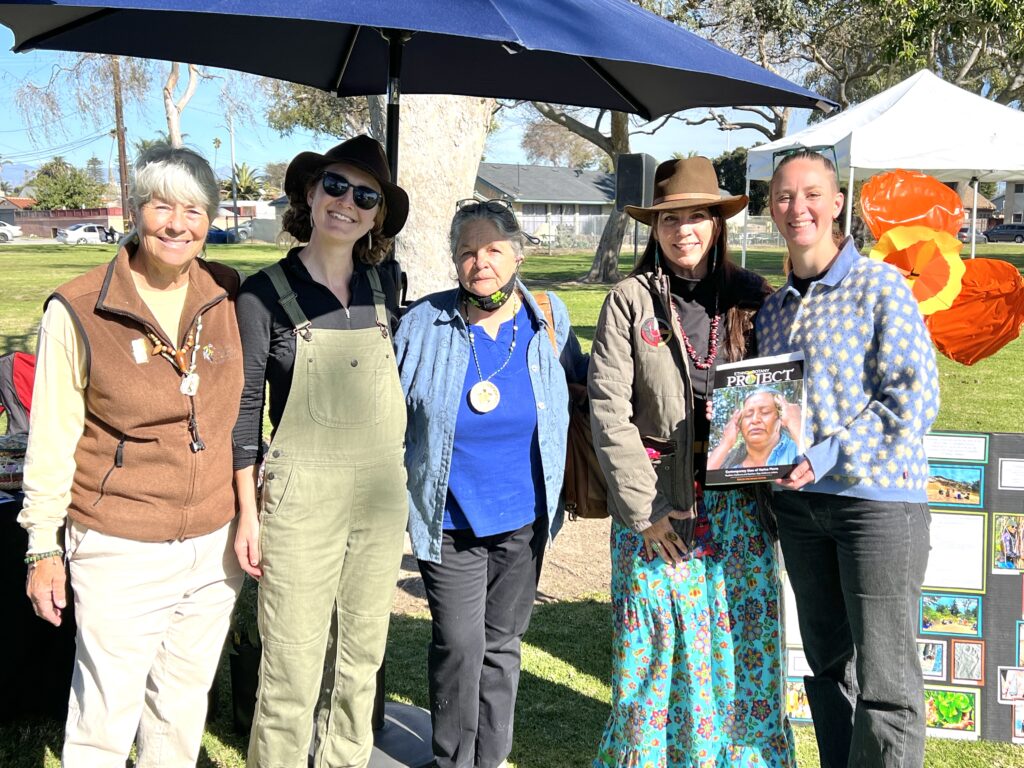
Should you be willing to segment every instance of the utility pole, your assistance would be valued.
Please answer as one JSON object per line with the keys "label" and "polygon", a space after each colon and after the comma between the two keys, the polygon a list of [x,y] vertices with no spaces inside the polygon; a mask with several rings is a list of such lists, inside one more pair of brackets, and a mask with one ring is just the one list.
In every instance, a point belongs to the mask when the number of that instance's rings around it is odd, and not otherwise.
{"label": "utility pole", "polygon": [[231,171],[231,179],[233,203],[234,223],[234,227],[237,235],[238,227],[238,199],[236,173],[235,150],[233,123],[233,114],[230,110],[227,116],[230,139]]}
{"label": "utility pole", "polygon": [[123,107],[119,57],[114,56],[112,60],[112,73],[115,114],[115,128],[118,147],[119,179],[122,213],[122,232],[128,232],[131,225],[129,218],[128,195],[128,174],[126,150],[126,140],[123,113]]}

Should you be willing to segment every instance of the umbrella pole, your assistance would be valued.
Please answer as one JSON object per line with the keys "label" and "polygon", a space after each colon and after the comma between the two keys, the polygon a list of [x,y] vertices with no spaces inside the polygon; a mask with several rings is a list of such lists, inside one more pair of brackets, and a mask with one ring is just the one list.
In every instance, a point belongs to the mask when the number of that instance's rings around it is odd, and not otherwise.
{"label": "umbrella pole", "polygon": [[392,182],[398,183],[398,170],[400,107],[402,57],[404,45],[410,36],[408,32],[397,30],[387,30],[385,34],[388,41],[389,51],[388,86],[388,95],[386,134],[386,151],[392,176]]}
{"label": "umbrella pole", "polygon": [[977,177],[974,177],[970,180],[973,187],[973,202],[972,211],[971,234],[971,259],[975,259],[976,243],[977,208],[978,202],[978,190],[979,182]]}

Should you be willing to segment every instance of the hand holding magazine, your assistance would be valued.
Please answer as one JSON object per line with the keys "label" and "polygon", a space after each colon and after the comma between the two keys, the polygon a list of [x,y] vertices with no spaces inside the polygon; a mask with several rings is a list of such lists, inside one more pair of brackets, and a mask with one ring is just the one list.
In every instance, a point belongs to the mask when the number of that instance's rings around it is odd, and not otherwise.
{"label": "hand holding magazine", "polygon": [[717,366],[712,399],[713,406],[706,485],[718,485],[769,481],[786,476],[797,463],[804,450],[802,428],[805,397],[803,382],[803,355],[794,354],[757,358]]}

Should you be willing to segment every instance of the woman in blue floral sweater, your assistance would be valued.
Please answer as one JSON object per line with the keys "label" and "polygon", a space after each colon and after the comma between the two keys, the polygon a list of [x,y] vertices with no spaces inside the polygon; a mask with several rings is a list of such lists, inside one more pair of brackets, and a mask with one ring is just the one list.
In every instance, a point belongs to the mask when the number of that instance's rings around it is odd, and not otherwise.
{"label": "woman in blue floral sweater", "polygon": [[823,765],[833,768],[921,767],[925,732],[923,686],[916,644],[917,606],[929,552],[929,517],[925,488],[929,470],[922,438],[938,413],[939,397],[934,352],[915,301],[902,275],[894,267],[862,257],[850,239],[837,246],[832,237],[832,223],[844,206],[833,164],[820,154],[807,150],[783,157],[770,185],[771,215],[787,243],[792,271],[786,284],[765,302],[756,323],[759,352],[767,355],[794,352],[804,353],[808,404],[803,422],[805,456],[779,485],[774,501],[785,562],[795,594],[805,652],[813,674],[804,679]]}

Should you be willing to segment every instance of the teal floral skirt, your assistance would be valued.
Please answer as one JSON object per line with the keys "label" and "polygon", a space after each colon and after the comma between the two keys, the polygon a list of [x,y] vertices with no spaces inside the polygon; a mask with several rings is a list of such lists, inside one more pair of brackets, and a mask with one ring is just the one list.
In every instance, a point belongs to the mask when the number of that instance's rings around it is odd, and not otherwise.
{"label": "teal floral skirt", "polygon": [[674,566],[646,558],[642,536],[614,522],[611,535],[613,620],[611,710],[593,768],[794,768],[793,739],[784,709],[778,577],[774,548],[760,527],[753,498],[740,490],[704,491],[704,508],[698,518],[698,545],[692,558]]}

